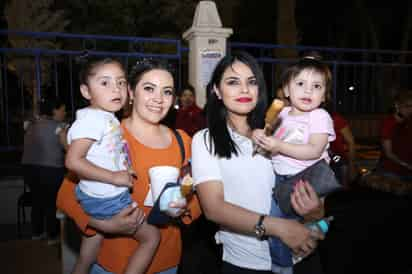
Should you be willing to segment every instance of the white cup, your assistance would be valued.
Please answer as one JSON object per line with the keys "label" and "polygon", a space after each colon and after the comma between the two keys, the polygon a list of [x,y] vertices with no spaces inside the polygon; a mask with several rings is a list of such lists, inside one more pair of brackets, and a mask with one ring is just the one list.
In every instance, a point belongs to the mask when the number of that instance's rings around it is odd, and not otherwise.
{"label": "white cup", "polygon": [[163,189],[166,184],[170,182],[177,182],[178,177],[180,172],[178,168],[171,166],[156,166],[151,168],[150,168],[148,172],[149,174],[151,189],[152,196],[153,202],[155,202],[159,196]]}

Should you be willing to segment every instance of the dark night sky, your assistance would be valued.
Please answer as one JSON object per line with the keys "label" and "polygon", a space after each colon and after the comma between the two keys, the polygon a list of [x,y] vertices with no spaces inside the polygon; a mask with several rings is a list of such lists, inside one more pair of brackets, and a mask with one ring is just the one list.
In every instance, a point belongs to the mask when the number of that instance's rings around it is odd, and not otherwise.
{"label": "dark night sky", "polygon": [[[300,45],[359,48],[364,47],[371,48],[371,43],[362,43],[362,37],[368,37],[366,20],[360,20],[366,16],[360,14],[356,7],[356,0],[337,1],[317,0],[312,1],[304,0],[296,0],[296,19],[300,34]],[[237,19],[235,25],[229,26],[233,28],[236,33],[230,38],[234,41],[249,42],[276,43],[276,0],[242,0],[240,9],[230,11]],[[367,15],[376,27],[381,49],[392,49],[399,50],[408,12],[412,7],[407,1],[393,0],[394,1],[357,0],[364,5]],[[0,16],[0,28],[7,28],[4,16]],[[223,6],[216,1],[220,14],[224,14],[221,10]],[[0,8],[4,5],[6,1],[1,1]],[[225,25],[225,18],[221,19]]]}
{"label": "dark night sky", "polygon": [[400,49],[400,45],[406,22],[408,15],[408,1],[400,1],[396,0],[392,1],[361,1],[365,8],[366,15],[360,13],[356,7],[354,0],[342,1],[311,1],[297,0],[296,13],[297,20],[302,32],[302,43],[306,45],[327,46],[341,46],[338,41],[345,35],[348,37],[344,47],[353,47],[358,48],[362,46],[361,40],[363,36],[367,35],[367,25],[366,20],[368,15],[375,26],[381,43],[380,48],[385,49]]}

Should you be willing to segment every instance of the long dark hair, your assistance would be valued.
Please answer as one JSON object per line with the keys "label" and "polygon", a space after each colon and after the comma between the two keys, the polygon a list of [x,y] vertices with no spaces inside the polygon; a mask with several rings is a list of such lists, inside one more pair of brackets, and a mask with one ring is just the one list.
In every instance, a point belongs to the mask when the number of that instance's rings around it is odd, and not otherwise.
{"label": "long dark hair", "polygon": [[238,151],[235,143],[231,137],[227,127],[227,109],[222,100],[219,99],[213,89],[220,86],[224,72],[229,68],[231,68],[235,62],[240,62],[248,66],[251,70],[256,78],[258,89],[258,98],[256,106],[247,116],[247,120],[248,124],[251,129],[262,128],[264,125],[264,116],[267,105],[267,101],[266,86],[262,70],[256,60],[252,56],[245,52],[239,51],[241,52],[235,52],[222,58],[215,68],[210,81],[207,86],[207,99],[206,112],[209,136],[209,139],[204,141],[209,143],[209,148],[210,152],[224,158],[231,158],[232,153],[238,156]]}

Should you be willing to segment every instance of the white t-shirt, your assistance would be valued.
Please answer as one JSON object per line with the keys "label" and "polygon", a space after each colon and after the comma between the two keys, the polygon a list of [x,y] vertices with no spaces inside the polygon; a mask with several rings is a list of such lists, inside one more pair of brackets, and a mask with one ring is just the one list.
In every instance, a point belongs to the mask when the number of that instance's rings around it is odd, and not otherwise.
{"label": "white t-shirt", "polygon": [[[96,165],[103,168],[113,171],[126,170],[125,162],[127,158],[127,150],[125,150],[125,144],[119,122],[113,113],[88,107],[81,109],[76,112],[76,120],[70,128],[67,137],[69,144],[76,139],[86,138],[96,140],[91,146],[87,154],[86,159]],[[113,197],[123,192],[128,190],[128,188],[114,185],[110,183],[88,180],[81,180],[78,185],[84,193],[93,197],[104,198]]]}
{"label": "white t-shirt", "polygon": [[[270,210],[272,189],[275,181],[275,177],[270,160],[265,158],[260,155],[252,156],[253,148],[252,141],[249,139],[236,133],[229,129],[232,138],[237,145],[239,149],[238,155],[232,155],[231,159],[221,158],[209,152],[208,148],[209,144],[205,145],[205,139],[208,144],[209,137],[207,129],[202,130],[195,134],[192,140],[192,172],[195,185],[203,183],[211,180],[223,182],[224,192],[224,198],[226,202],[230,203],[261,214],[269,214]],[[227,262],[240,267],[261,270],[271,270],[271,261],[268,242],[258,240],[256,237],[237,233],[221,228],[215,236],[216,241],[223,244],[223,260]]]}
{"label": "white t-shirt", "polygon": [[[280,126],[275,131],[274,136],[285,142],[293,144],[307,144],[311,134],[327,134],[329,142],[334,141],[336,137],[333,126],[333,121],[328,112],[323,109],[319,108],[301,115],[288,115],[292,107],[285,107],[278,116],[281,122]],[[329,162],[329,157],[327,151],[329,147],[329,143],[328,144],[322,154],[318,159],[310,160],[298,160],[285,155],[279,154],[272,157],[273,166],[277,174],[286,175],[293,175],[312,165],[320,159],[325,159]]]}

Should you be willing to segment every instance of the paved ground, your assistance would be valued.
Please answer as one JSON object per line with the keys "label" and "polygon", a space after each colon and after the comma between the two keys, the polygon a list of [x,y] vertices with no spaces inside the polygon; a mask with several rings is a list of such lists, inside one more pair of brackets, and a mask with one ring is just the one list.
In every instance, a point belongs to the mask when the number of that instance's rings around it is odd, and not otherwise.
{"label": "paved ground", "polygon": [[61,274],[61,269],[59,247],[58,245],[50,246],[44,241],[20,240],[4,241],[0,243],[0,256],[2,263],[3,269],[0,273],[7,274]]}
{"label": "paved ground", "polygon": [[5,274],[61,274],[60,245],[47,245],[47,241],[43,240],[32,241],[29,236],[30,228],[28,224],[23,227],[23,232],[20,238],[17,237],[16,229],[16,225],[12,224],[0,224],[0,251],[0,256],[3,268],[0,273]]}

